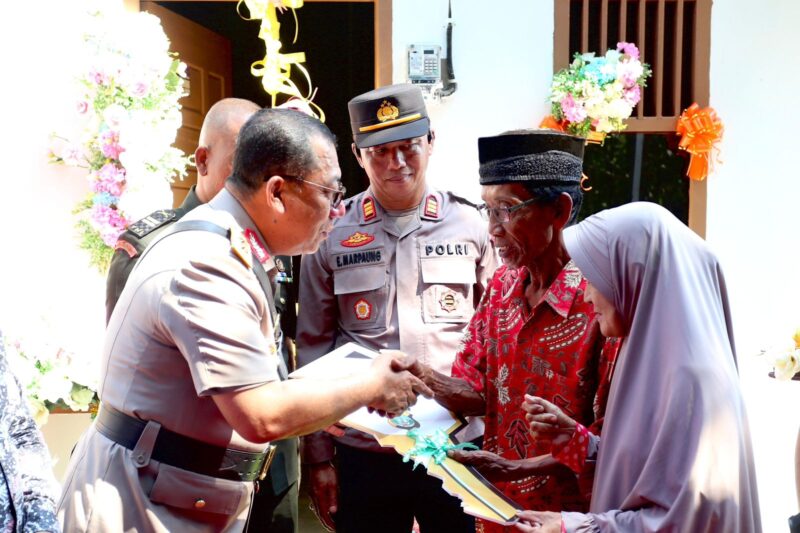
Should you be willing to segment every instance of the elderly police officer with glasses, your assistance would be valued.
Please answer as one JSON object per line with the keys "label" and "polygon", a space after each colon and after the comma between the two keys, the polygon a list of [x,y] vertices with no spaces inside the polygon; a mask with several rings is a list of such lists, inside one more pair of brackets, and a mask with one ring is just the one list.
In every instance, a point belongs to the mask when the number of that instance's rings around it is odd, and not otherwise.
{"label": "elderly police officer with glasses", "polygon": [[[370,180],[368,190],[345,201],[348,210],[315,255],[302,259],[297,343],[299,363],[308,363],[350,340],[372,349],[400,349],[448,375],[464,329],[496,265],[484,223],[475,207],[457,196],[435,190],[428,184],[426,172],[435,139],[420,90],[412,85],[391,85],[357,96],[349,102],[354,155]],[[440,481],[413,467],[391,449],[384,449],[370,436],[351,429],[333,427],[303,440],[303,461],[308,467],[314,505],[323,523],[339,532],[410,532],[415,516],[423,532],[473,532],[473,519],[464,515],[459,501],[442,490]]]}
{"label": "elderly police officer with glasses", "polygon": [[[585,426],[598,429],[602,418],[618,343],[602,338],[592,306],[582,298],[587,282],[567,254],[561,230],[576,219],[582,200],[581,180],[584,139],[552,131],[522,130],[479,139],[480,180],[484,202],[480,210],[487,216],[492,243],[504,263],[491,279],[485,296],[472,319],[449,376],[418,362],[412,369],[435,393],[435,400],[453,411],[466,415],[485,415],[486,426],[482,452],[451,452],[456,459],[476,467],[514,501],[527,509],[560,511],[588,508],[591,473],[581,478],[553,459],[549,444],[544,445],[529,435],[522,406],[526,394],[534,394],[560,406]],[[488,533],[514,530],[485,522],[481,531]]]}

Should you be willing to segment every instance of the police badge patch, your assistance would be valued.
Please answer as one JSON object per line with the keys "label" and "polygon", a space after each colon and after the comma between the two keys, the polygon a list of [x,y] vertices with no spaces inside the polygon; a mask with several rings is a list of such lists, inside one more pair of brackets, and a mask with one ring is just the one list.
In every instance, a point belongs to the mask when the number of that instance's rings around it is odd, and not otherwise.
{"label": "police badge patch", "polygon": [[372,305],[367,301],[362,298],[355,302],[354,307],[355,316],[359,320],[369,320],[371,316],[372,309]]}
{"label": "police badge patch", "polygon": [[439,300],[439,304],[442,310],[446,312],[451,313],[458,308],[458,298],[457,294],[453,291],[445,291]]}

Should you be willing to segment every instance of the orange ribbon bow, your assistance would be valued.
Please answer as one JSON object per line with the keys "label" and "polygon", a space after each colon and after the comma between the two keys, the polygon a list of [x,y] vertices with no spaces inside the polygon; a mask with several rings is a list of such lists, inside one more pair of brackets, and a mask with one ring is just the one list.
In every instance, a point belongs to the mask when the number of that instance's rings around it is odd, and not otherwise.
{"label": "orange ribbon bow", "polygon": [[712,150],[718,150],[716,143],[721,140],[724,128],[714,109],[709,107],[701,109],[697,103],[693,103],[679,118],[676,131],[681,137],[679,148],[689,152],[691,156],[687,174],[690,179],[700,181],[704,180],[707,176],[712,162],[709,155]]}

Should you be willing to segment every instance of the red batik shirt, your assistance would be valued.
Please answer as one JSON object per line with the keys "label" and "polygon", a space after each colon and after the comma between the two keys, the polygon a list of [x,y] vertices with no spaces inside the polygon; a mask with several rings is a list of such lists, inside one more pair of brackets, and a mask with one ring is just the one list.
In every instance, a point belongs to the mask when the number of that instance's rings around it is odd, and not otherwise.
{"label": "red batik shirt", "polygon": [[[550,444],[536,442],[530,434],[522,406],[525,393],[542,397],[556,405],[578,422],[598,433],[607,398],[618,343],[616,339],[607,341],[600,333],[591,304],[585,302],[583,297],[586,281],[573,262],[568,262],[531,312],[524,293],[529,275],[527,268],[513,269],[503,266],[495,273],[469,325],[462,346],[454,361],[452,375],[465,380],[486,399],[485,431],[483,448],[509,459],[517,460],[550,453]],[[537,511],[588,510],[589,497],[579,489],[576,475],[566,472],[557,476],[531,476],[517,481],[497,483],[498,488],[524,508]],[[486,532],[503,531],[503,527],[484,522],[477,528]]]}

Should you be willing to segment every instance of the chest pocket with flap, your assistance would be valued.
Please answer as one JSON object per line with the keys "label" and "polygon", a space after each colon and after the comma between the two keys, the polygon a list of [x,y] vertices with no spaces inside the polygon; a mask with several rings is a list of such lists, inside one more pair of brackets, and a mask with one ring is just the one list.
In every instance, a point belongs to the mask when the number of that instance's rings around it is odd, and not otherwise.
{"label": "chest pocket with flap", "polygon": [[344,330],[356,331],[385,326],[386,316],[387,282],[387,267],[383,262],[375,264],[350,266],[333,271],[334,290],[338,303],[341,324]]}
{"label": "chest pocket with flap", "polygon": [[474,296],[473,292],[476,281],[475,264],[473,257],[421,257],[420,261],[421,277],[423,288],[422,309],[425,322],[446,322],[463,323],[468,322],[474,311],[473,300]]}

